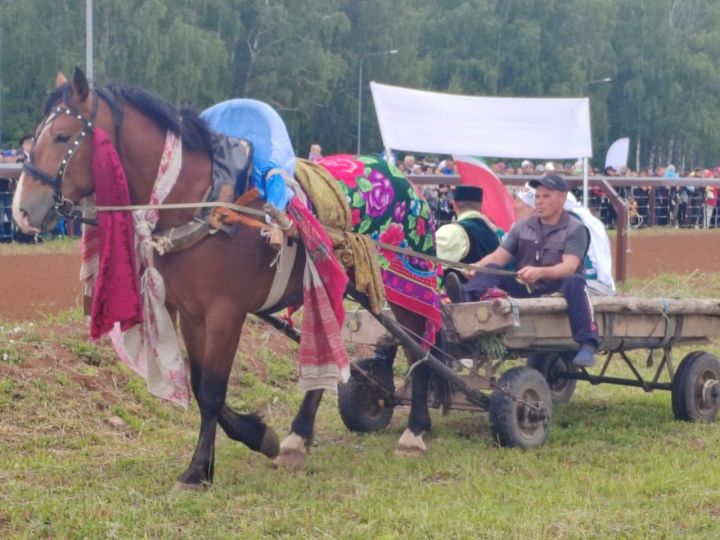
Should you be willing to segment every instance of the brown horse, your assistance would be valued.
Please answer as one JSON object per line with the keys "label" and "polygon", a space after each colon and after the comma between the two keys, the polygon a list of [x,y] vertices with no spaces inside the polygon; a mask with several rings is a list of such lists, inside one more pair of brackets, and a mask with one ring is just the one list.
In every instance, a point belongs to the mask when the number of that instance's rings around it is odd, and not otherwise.
{"label": "brown horse", "polygon": [[[258,416],[234,412],[226,402],[228,379],[246,316],[262,307],[270,289],[274,272],[270,265],[275,253],[253,227],[240,227],[234,237],[220,233],[206,238],[193,247],[156,258],[156,264],[165,281],[168,308],[177,311],[190,366],[191,386],[201,414],[199,441],[189,466],[178,478],[178,487],[196,488],[213,481],[215,435],[218,422],[228,436],[265,455],[281,466],[299,467],[305,462],[323,390],[308,391],[291,427],[291,434],[280,444],[275,434]],[[112,86],[96,91],[91,90],[83,72],[76,68],[72,82],[62,81],[49,97],[44,110],[45,118],[37,130],[29,162],[20,178],[13,204],[14,218],[24,232],[51,229],[64,205],[75,204],[95,191],[91,171],[92,144],[84,137],[96,127],[106,130],[122,158],[133,205],[148,203],[168,129],[183,137],[183,164],[176,184],[165,203],[200,202],[210,186],[212,171],[212,152],[208,127],[192,110],[177,111],[160,98],[135,87]],[[413,401],[408,426],[399,443],[399,453],[409,455],[424,454],[423,432],[431,430],[427,405],[428,371],[422,365],[413,371]],[[304,254],[296,258],[287,290],[278,303],[277,309],[301,303]],[[193,217],[193,210],[161,210],[158,230],[187,224]],[[423,334],[423,317],[393,305],[396,319],[416,334]],[[250,205],[259,208],[262,200]]]}

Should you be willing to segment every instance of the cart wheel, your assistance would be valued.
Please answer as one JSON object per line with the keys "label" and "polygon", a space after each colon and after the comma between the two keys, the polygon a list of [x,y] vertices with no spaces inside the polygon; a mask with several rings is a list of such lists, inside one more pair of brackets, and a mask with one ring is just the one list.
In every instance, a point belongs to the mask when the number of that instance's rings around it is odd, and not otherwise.
{"label": "cart wheel", "polygon": [[550,352],[546,353],[536,353],[529,356],[527,362],[528,366],[535,369],[541,373],[547,382],[551,393],[553,403],[562,403],[569,402],[576,388],[577,380],[571,379],[558,378],[557,374],[563,372],[571,372],[577,370],[572,364],[572,353]]}
{"label": "cart wheel", "polygon": [[[394,407],[386,405],[383,397],[364,380],[361,375],[352,374],[346,383],[339,385],[338,394],[338,402],[340,415],[345,425],[349,430],[364,433],[380,430],[387,426],[394,412]],[[371,375],[376,381],[389,390],[394,392],[394,384],[392,366],[387,360],[368,358],[357,361],[356,365]]]}
{"label": "cart wheel", "polygon": [[535,369],[523,366],[513,368],[503,373],[498,382],[498,386],[504,390],[495,389],[491,397],[489,411],[493,435],[502,446],[527,449],[543,444],[549,434],[552,409],[552,396],[547,383],[542,375]]}
{"label": "cart wheel", "polygon": [[677,420],[689,421],[710,422],[714,421],[720,406],[720,363],[714,355],[701,351],[697,351],[688,354],[682,361],[673,379],[671,392],[673,413]]}

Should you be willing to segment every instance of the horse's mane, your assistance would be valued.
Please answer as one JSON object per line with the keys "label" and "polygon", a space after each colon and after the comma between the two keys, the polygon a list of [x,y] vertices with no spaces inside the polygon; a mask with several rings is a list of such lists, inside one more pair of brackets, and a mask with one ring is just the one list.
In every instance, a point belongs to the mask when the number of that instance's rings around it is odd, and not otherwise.
{"label": "horse's mane", "polygon": [[[188,150],[202,152],[212,155],[212,145],[210,131],[206,123],[198,114],[196,110],[190,107],[182,107],[179,111],[168,102],[156,94],[132,85],[122,85],[113,83],[103,87],[104,93],[137,109],[163,129],[169,130],[182,137],[183,144]],[[43,115],[47,116],[52,108],[58,103],[68,97],[72,85],[68,82],[50,91],[43,108]]]}

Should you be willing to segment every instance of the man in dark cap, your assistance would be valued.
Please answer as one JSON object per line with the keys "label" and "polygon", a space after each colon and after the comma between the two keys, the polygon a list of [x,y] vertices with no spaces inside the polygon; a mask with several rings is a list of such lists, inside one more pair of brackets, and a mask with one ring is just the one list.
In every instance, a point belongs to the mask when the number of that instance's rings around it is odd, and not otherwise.
{"label": "man in dark cap", "polygon": [[598,334],[586,286],[583,261],[589,245],[589,235],[582,222],[573,218],[563,209],[569,188],[563,178],[554,173],[530,182],[530,186],[535,188],[535,201],[536,215],[515,224],[496,250],[473,265],[479,268],[501,268],[513,260],[517,269],[516,277],[477,272],[462,286],[452,279],[446,283],[448,294],[454,300],[475,301],[489,288],[496,287],[505,290],[510,296],[518,298],[537,297],[559,291],[567,300],[569,320],[574,340],[579,344],[580,349],[573,360],[574,366],[589,367],[595,364],[594,354],[598,344]]}
{"label": "man in dark cap", "polygon": [[504,232],[482,213],[483,189],[473,186],[457,186],[452,193],[452,204],[457,220],[451,223],[441,226],[436,233],[436,246],[438,257],[452,261],[467,263],[471,263],[479,260],[495,250],[500,244],[499,240]]}

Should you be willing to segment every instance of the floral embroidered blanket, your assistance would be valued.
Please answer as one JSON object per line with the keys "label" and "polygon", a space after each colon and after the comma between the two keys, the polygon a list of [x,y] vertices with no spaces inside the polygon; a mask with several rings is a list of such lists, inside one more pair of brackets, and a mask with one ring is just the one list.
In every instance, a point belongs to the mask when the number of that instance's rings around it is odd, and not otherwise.
{"label": "floral embroidered blanket", "polygon": [[[338,155],[320,159],[317,163],[325,168],[340,181],[351,209],[353,229],[357,233],[369,235],[376,240],[429,255],[435,255],[434,237],[435,223],[428,204],[414,185],[410,183],[396,167],[377,157],[363,156]],[[440,302],[438,291],[438,266],[431,261],[380,249],[379,262],[387,300],[424,316],[426,320],[424,335],[425,344],[434,343],[436,334],[441,325]]]}

